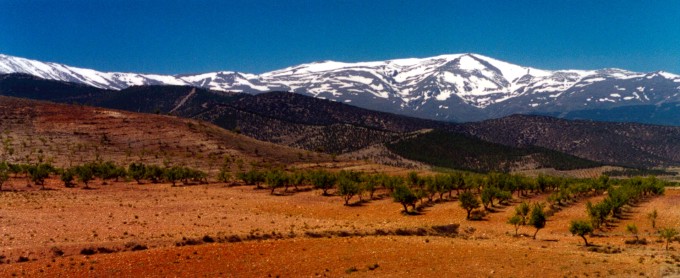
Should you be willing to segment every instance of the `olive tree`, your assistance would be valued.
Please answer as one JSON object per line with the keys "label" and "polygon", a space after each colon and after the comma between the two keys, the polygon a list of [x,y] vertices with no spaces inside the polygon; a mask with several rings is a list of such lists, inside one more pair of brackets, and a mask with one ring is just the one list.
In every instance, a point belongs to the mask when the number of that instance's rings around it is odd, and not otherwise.
{"label": "olive tree", "polygon": [[90,188],[88,184],[93,178],[94,180],[94,172],[91,166],[86,164],[87,165],[83,165],[76,167],[76,175],[78,176],[78,180],[84,183],[85,185],[84,189],[90,189]]}
{"label": "olive tree", "polygon": [[409,205],[415,208],[415,204],[418,199],[414,192],[407,186],[403,184],[398,184],[394,189],[392,196],[395,201],[401,203],[404,208],[404,213],[408,213],[408,207]]}
{"label": "olive tree", "polygon": [[266,173],[265,176],[265,182],[268,186],[271,189],[270,194],[274,194],[276,188],[279,188],[284,186],[287,182],[287,178],[286,174],[282,171],[277,169],[278,170],[273,170]]}
{"label": "olive tree", "polygon": [[585,246],[589,246],[589,244],[585,236],[586,235],[591,234],[593,231],[593,227],[589,221],[581,220],[573,220],[570,225],[569,230],[572,234],[573,235],[577,235],[581,237],[584,241],[585,242]]}
{"label": "olive tree", "polygon": [[359,183],[350,177],[346,175],[340,175],[337,182],[338,190],[338,194],[342,196],[344,201],[344,205],[348,205],[351,198],[356,195],[361,193],[361,189]]}
{"label": "olive tree", "polygon": [[60,178],[62,182],[63,182],[65,187],[72,187],[74,186],[73,182],[76,174],[74,169],[72,168],[67,168],[69,169],[64,169],[61,171]]}
{"label": "olive tree", "polygon": [[535,239],[537,234],[539,230],[545,227],[547,221],[547,217],[543,210],[543,206],[541,204],[537,203],[533,206],[533,207],[531,211],[529,222],[529,224],[533,226],[536,230],[532,238]]}
{"label": "olive tree", "polygon": [[29,176],[31,181],[35,183],[37,185],[41,185],[44,189],[44,183],[45,179],[49,177],[50,171],[51,173],[54,169],[50,164],[40,163],[41,164],[34,165],[30,165],[27,170]]}
{"label": "olive tree", "polygon": [[530,207],[528,203],[526,202],[521,202],[515,209],[515,214],[521,218],[521,225],[526,225],[527,223],[527,217],[530,211]]}
{"label": "olive tree", "polygon": [[460,194],[459,198],[460,206],[466,210],[467,214],[466,219],[468,220],[470,219],[471,211],[480,207],[481,206],[480,202],[477,198],[472,192],[466,191]]}
{"label": "olive tree", "polygon": [[318,170],[310,173],[309,178],[313,185],[315,189],[322,189],[322,195],[327,196],[328,194],[328,190],[332,189],[336,185],[337,178],[335,174],[322,170]]}
{"label": "olive tree", "polygon": [[522,225],[522,219],[520,215],[514,214],[510,219],[509,217],[508,223],[513,225],[515,229],[515,236],[519,235],[518,234],[518,230],[520,225]]}
{"label": "olive tree", "polygon": [[127,174],[139,184],[141,184],[141,181],[144,177],[146,173],[146,166],[142,163],[131,163],[128,167],[128,169]]}
{"label": "olive tree", "polygon": [[289,175],[289,184],[293,186],[296,192],[300,189],[298,187],[303,185],[306,181],[307,177],[305,173],[300,171],[297,171]]}
{"label": "olive tree", "polygon": [[181,179],[182,179],[183,175],[182,170],[179,166],[175,166],[171,167],[168,167],[164,169],[163,168],[163,173],[162,175],[165,180],[171,183],[173,187],[176,186],[176,182]]}

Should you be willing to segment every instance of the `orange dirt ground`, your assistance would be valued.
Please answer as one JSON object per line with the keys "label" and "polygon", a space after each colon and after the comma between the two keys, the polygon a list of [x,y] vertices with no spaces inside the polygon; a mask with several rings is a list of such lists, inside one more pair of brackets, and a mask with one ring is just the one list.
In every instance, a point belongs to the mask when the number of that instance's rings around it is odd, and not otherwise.
{"label": "orange dirt ground", "polygon": [[[354,206],[343,206],[340,197],[325,197],[313,190],[275,195],[246,186],[227,187],[223,184],[172,187],[167,184],[116,183],[112,185],[95,184],[96,189],[64,188],[55,180],[48,180],[48,191],[25,187],[26,179],[15,179],[0,194],[0,255],[5,256],[0,268],[0,276],[129,277],[149,276],[272,277],[346,276],[417,277],[633,277],[658,277],[680,273],[680,255],[678,243],[672,243],[672,250],[665,251],[645,215],[655,208],[659,213],[657,227],[680,227],[680,190],[668,189],[665,196],[651,198],[628,210],[625,217],[588,240],[602,249],[622,250],[612,254],[588,251],[581,239],[570,234],[567,227],[572,219],[585,218],[585,199],[570,205],[549,218],[546,228],[539,231],[536,240],[531,239],[534,230],[529,227],[520,227],[521,237],[513,237],[514,229],[507,221],[519,199],[509,206],[499,206],[482,221],[465,221],[465,211],[453,200],[426,206],[420,215],[408,216],[400,214],[401,206],[386,197]],[[305,236],[306,232],[344,231],[354,233],[371,233],[377,229],[389,230],[451,224],[460,223],[460,235],[455,237],[427,236],[362,236],[313,238]],[[253,240],[231,243],[205,243],[199,245],[176,247],[176,243],[208,236],[213,238],[259,236],[273,233],[283,235],[283,239]],[[624,241],[633,237],[624,230],[628,223],[636,223],[642,236],[650,242],[646,245],[625,245]],[[103,248],[117,252],[108,254],[80,255],[83,248]],[[545,201],[546,194],[521,199],[531,201]],[[148,246],[148,250],[128,251],[133,244]],[[58,256],[54,250],[60,250],[64,255]],[[28,262],[17,262],[23,256]]]}

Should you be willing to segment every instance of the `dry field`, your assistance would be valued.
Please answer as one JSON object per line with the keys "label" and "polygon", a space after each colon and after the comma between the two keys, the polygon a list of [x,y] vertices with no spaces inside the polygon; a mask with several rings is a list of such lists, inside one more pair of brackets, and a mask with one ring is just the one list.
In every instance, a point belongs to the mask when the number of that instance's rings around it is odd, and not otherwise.
{"label": "dry field", "polygon": [[[0,269],[0,276],[62,276],[66,277],[105,276],[137,277],[142,276],[276,277],[340,276],[423,277],[657,277],[680,273],[680,243],[672,243],[673,250],[665,251],[645,215],[654,209],[659,212],[658,227],[680,227],[680,190],[668,189],[665,196],[651,198],[627,210],[626,217],[588,240],[599,247],[599,252],[589,251],[578,237],[569,234],[568,226],[571,219],[586,218],[584,200],[564,208],[550,218],[545,229],[540,230],[536,240],[531,239],[532,228],[520,227],[521,237],[514,237],[513,227],[506,223],[518,199],[510,206],[498,207],[482,221],[465,221],[465,211],[453,200],[426,206],[420,215],[405,216],[400,213],[401,206],[385,196],[354,206],[343,206],[341,198],[320,196],[320,192],[308,189],[276,195],[247,186],[228,187],[223,184],[172,187],[168,184],[141,184],[121,182],[108,185],[95,184],[96,189],[64,188],[55,180],[48,180],[48,191],[26,186],[26,179],[13,179],[0,195],[0,255],[4,256]],[[452,237],[431,234],[417,235],[399,235],[398,230],[407,231],[455,223],[460,224],[457,235]],[[626,245],[624,241],[633,237],[624,230],[628,223],[636,223],[642,236],[650,242],[646,245]],[[525,198],[529,201],[544,201],[547,195],[537,195]],[[386,235],[376,235],[376,230],[384,231]]]}

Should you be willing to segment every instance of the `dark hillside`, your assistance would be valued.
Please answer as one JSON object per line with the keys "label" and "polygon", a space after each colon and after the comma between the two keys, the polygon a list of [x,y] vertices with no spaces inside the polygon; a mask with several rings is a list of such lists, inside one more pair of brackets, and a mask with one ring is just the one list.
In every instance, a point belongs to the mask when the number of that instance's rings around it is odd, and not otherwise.
{"label": "dark hillside", "polygon": [[554,168],[558,170],[568,170],[601,166],[601,164],[555,151],[533,146],[518,148],[487,142],[468,136],[440,131],[433,131],[412,137],[387,145],[391,151],[403,157],[437,166],[455,169],[462,169],[480,172],[497,171],[507,172],[514,169],[523,168],[532,168],[536,165],[546,168]]}

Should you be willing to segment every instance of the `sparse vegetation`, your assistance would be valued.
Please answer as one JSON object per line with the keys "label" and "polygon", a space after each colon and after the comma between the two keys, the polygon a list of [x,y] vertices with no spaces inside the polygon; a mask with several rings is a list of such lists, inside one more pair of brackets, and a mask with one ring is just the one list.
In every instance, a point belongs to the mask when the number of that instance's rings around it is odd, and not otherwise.
{"label": "sparse vegetation", "polygon": [[665,242],[665,249],[668,250],[669,248],[669,244],[679,233],[677,229],[669,227],[665,227],[667,228],[663,228],[659,229],[659,235]]}
{"label": "sparse vegetation", "polygon": [[656,222],[658,215],[658,213],[656,209],[655,209],[648,214],[647,213],[647,218],[650,220],[652,228],[655,229],[656,227]]}

